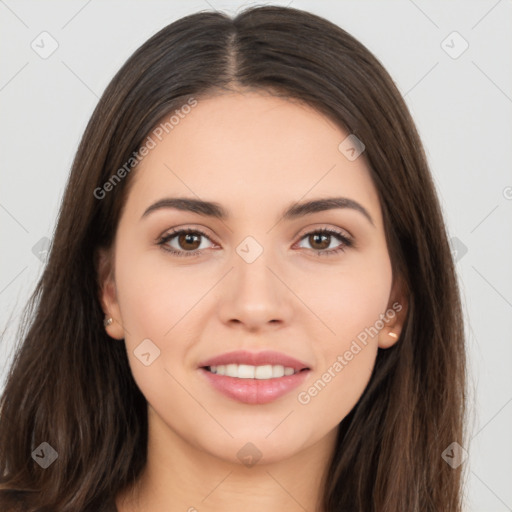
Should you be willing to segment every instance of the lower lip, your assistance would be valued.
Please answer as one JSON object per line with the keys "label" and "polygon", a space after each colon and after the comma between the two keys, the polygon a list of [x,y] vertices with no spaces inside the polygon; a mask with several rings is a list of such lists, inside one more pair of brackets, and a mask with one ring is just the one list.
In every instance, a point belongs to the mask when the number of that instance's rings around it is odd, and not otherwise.
{"label": "lower lip", "polygon": [[199,370],[203,373],[213,387],[228,397],[243,403],[250,404],[265,404],[273,401],[288,393],[300,385],[305,379],[309,373],[309,370],[301,371],[292,375],[269,379],[243,379],[215,374],[203,368]]}

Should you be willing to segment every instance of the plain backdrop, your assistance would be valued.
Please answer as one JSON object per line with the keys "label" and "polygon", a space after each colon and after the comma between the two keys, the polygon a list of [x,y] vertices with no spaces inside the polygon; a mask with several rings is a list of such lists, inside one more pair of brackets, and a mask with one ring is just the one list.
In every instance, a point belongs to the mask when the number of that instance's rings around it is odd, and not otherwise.
{"label": "plain backdrop", "polygon": [[[512,335],[512,1],[476,1],[364,0],[316,1],[289,0],[275,5],[289,5],[318,14],[341,26],[367,46],[386,67],[407,101],[425,146],[443,208],[457,264],[465,313],[470,372],[471,437],[466,447],[470,457],[465,461],[467,510],[478,512],[512,511]],[[109,80],[135,49],[162,27],[183,16],[201,10],[222,10],[231,15],[254,3],[215,0],[193,1],[28,1],[0,0],[0,105],[1,109],[0,194],[0,331],[6,329],[0,352],[0,390],[12,357],[19,314],[43,270],[46,239],[51,239],[56,217],[74,153],[90,115]]]}

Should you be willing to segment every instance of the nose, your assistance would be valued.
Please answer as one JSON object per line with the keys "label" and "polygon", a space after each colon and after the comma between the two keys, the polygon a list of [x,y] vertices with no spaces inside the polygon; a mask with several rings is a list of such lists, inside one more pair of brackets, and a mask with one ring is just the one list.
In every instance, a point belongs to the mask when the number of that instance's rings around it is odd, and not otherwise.
{"label": "nose", "polygon": [[272,264],[264,251],[254,262],[248,263],[241,259],[234,261],[234,267],[225,280],[218,312],[222,321],[231,326],[238,326],[252,332],[260,330],[279,328],[289,323],[292,316],[293,308],[292,300],[293,295],[283,282],[287,282],[281,274],[274,260]]}

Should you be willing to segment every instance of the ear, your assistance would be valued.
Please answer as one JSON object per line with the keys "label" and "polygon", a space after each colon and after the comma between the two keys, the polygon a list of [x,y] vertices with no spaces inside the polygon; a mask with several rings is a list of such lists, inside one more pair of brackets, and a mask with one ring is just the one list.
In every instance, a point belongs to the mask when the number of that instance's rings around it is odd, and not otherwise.
{"label": "ear", "polygon": [[112,318],[110,325],[105,326],[108,335],[115,339],[120,340],[124,338],[124,330],[122,325],[119,305],[117,299],[117,294],[114,275],[113,250],[98,249],[96,256],[96,266],[98,287],[99,299],[106,318]]}
{"label": "ear", "polygon": [[378,337],[378,347],[382,349],[387,349],[394,345],[400,338],[403,326],[407,317],[408,305],[408,290],[402,277],[394,280],[386,312],[383,319],[384,326],[380,331]]}

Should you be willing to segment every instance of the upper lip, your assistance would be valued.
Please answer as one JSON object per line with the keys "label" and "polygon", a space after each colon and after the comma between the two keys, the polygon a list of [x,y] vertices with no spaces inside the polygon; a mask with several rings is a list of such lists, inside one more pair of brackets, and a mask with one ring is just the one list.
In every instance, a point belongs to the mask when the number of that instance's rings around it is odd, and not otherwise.
{"label": "upper lip", "polygon": [[252,352],[239,350],[218,355],[202,362],[198,364],[199,368],[231,364],[243,364],[255,366],[274,365],[280,365],[292,368],[297,371],[305,369],[311,369],[308,365],[292,357],[275,351],[268,351]]}

